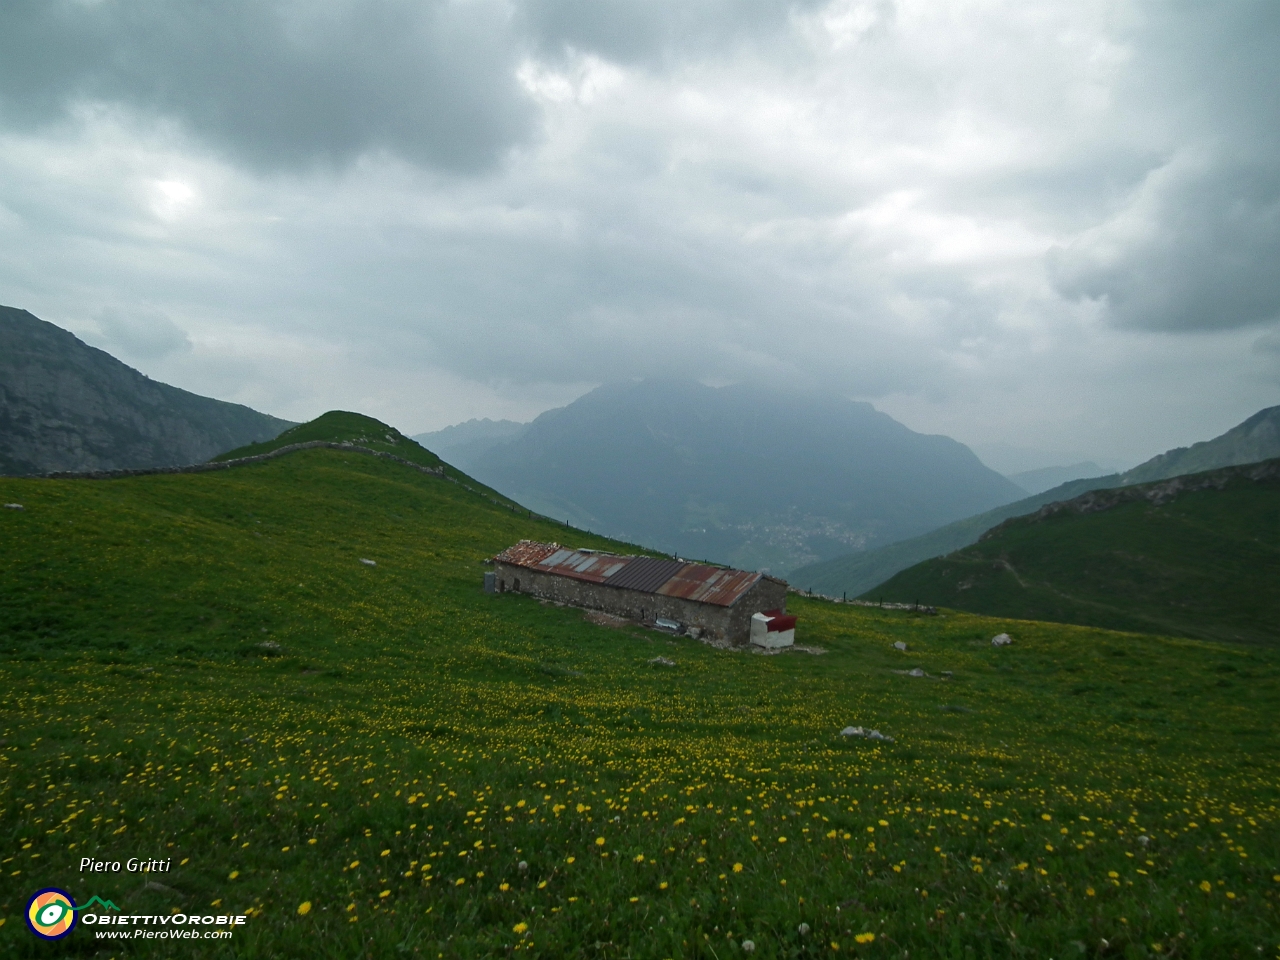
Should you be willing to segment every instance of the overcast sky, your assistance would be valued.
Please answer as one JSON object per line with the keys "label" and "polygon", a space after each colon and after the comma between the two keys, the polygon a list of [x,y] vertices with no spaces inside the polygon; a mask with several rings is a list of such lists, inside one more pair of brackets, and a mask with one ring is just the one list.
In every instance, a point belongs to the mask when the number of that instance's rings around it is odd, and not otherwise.
{"label": "overcast sky", "polygon": [[0,300],[63,326],[160,380],[300,421],[332,408],[359,409],[412,434],[475,417],[527,419],[611,379],[687,375],[715,385],[749,379],[827,388],[873,403],[917,431],[946,433],[980,449],[1002,470],[1045,465],[1076,454],[1128,463],[1219,433],[1280,396],[1280,4],[1025,0],[802,0],[468,0],[407,2],[351,0],[8,0],[0,6]]}

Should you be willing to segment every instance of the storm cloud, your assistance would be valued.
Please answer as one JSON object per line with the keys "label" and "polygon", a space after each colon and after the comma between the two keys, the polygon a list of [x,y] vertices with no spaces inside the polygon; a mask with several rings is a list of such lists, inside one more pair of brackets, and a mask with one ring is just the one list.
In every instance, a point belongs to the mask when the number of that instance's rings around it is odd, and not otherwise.
{"label": "storm cloud", "polygon": [[1179,4],[1151,7],[1131,31],[1132,61],[1116,91],[1129,99],[1132,122],[1147,135],[1159,158],[1107,216],[1050,254],[1049,263],[1057,288],[1067,297],[1100,299],[1112,321],[1122,326],[1154,330],[1210,330],[1257,325],[1280,319],[1280,167],[1280,8],[1273,4]]}
{"label": "storm cloud", "polygon": [[514,77],[515,51],[506,27],[510,15],[502,3],[433,0],[358,0],[326,3],[291,0],[100,0],[14,0],[0,15],[0,107],[8,122],[40,126],[64,118],[75,105],[105,101],[180,123],[200,140],[248,165],[265,168],[296,167],[316,163],[344,164],[369,151],[390,150],[413,162],[459,171],[488,167],[532,131],[533,112]]}
{"label": "storm cloud", "polygon": [[917,429],[1070,457],[1136,461],[1170,446],[1205,439],[1275,401],[1280,384],[1280,116],[1280,9],[1269,3],[1032,2],[551,0],[442,2],[23,2],[0,7],[0,298],[130,355],[152,376],[299,420],[333,407],[362,409],[412,433],[479,416],[526,419],[608,380],[655,375],[816,385],[872,402]]}

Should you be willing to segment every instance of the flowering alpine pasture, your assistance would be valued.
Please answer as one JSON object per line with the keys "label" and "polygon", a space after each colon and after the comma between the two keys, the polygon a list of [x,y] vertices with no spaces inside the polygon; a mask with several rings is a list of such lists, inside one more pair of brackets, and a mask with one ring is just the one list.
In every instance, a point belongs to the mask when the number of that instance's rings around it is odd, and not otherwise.
{"label": "flowering alpine pasture", "polygon": [[[529,957],[1280,956],[1277,712],[1280,659],[1274,651],[943,612],[937,618],[791,597],[805,645],[826,651],[763,656],[642,630],[596,626],[576,610],[481,590],[484,557],[523,537],[608,548],[610,542],[496,505],[483,492],[343,451],[312,450],[221,473],[88,482],[0,479],[0,499],[25,504],[0,520],[0,941],[7,956],[38,954],[22,918],[29,893],[48,885],[111,900],[133,914],[215,910],[250,915],[230,943],[242,957]],[[121,861],[168,858],[167,874],[79,873],[80,860]],[[893,742],[841,737],[849,724],[882,729]],[[129,956],[165,955],[164,944],[138,940]],[[91,931],[78,928],[79,953],[95,956]],[[228,949],[190,941],[193,957]],[[656,652],[677,666],[652,669]],[[992,648],[1001,631],[1017,642]]]}

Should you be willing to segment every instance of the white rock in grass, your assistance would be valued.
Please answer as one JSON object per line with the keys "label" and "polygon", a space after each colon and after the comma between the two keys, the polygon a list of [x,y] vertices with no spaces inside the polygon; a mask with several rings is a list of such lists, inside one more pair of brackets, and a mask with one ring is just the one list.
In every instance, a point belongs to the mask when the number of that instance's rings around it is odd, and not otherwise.
{"label": "white rock in grass", "polygon": [[1013,644],[1012,638],[1006,633],[1002,633],[992,638],[992,646],[997,647]]}
{"label": "white rock in grass", "polygon": [[377,562],[371,559],[364,558],[360,558],[359,562],[364,565],[372,567],[377,567]]}
{"label": "white rock in grass", "polygon": [[893,645],[894,649],[902,652],[906,652],[908,648],[906,643],[902,641],[896,641]]}
{"label": "white rock in grass", "polygon": [[877,729],[867,730],[860,726],[852,726],[844,728],[841,732],[841,735],[888,742],[894,742],[894,738],[883,734]]}
{"label": "white rock in grass", "polygon": [[24,505],[17,503],[7,503],[3,505],[5,509],[16,510],[24,510]]}

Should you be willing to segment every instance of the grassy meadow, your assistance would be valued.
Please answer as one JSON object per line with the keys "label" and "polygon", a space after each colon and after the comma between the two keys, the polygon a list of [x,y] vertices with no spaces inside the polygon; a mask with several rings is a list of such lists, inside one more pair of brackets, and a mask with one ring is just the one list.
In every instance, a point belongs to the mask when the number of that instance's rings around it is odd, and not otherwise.
{"label": "grassy meadow", "polygon": [[[467,957],[1237,957],[1280,956],[1280,749],[1276,737],[1280,657],[1268,646],[1241,647],[946,612],[934,617],[792,597],[799,643],[826,651],[759,656],[629,627],[596,626],[578,610],[482,591],[483,559],[524,536],[603,548],[608,542],[494,505],[487,494],[358,453],[319,448],[217,473],[96,481],[0,479],[0,501],[25,507],[0,511],[0,948],[2,956]],[[23,923],[27,897],[47,884],[113,901],[126,913],[247,913],[249,920],[224,941],[101,940],[83,923],[60,944],[38,943]],[[79,874],[81,859],[173,858],[166,874]],[[879,728],[893,743],[840,737],[845,725]],[[1006,630],[1017,642],[993,649],[990,637]]]}

